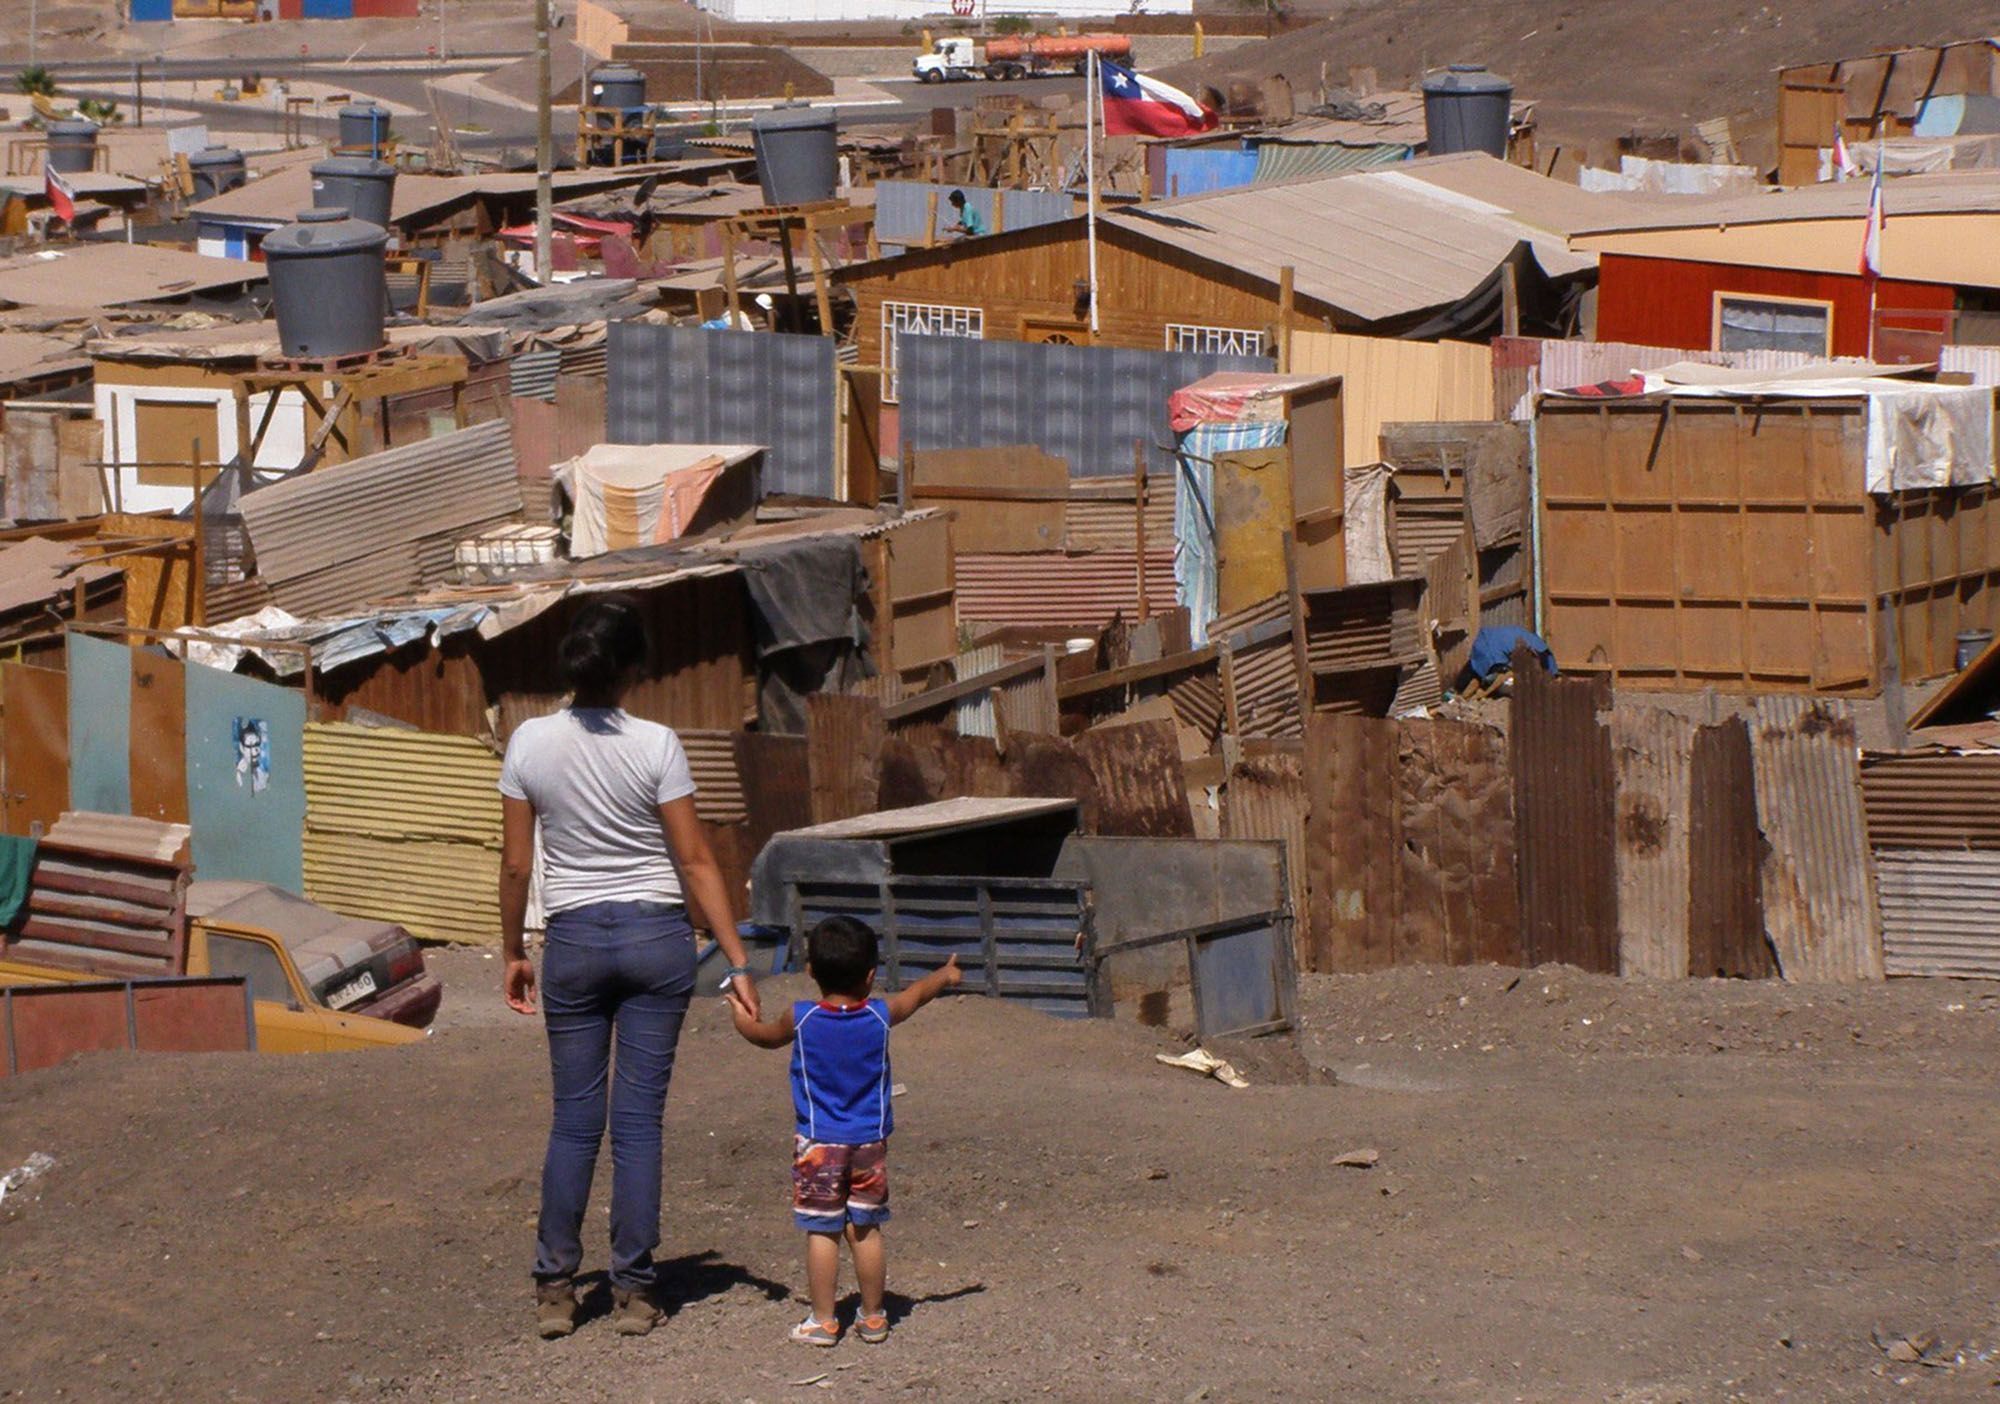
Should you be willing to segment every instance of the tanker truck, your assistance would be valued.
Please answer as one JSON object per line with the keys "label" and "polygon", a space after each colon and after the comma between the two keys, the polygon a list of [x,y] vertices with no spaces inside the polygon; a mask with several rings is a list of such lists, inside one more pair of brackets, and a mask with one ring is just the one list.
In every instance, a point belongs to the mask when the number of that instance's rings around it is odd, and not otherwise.
{"label": "tanker truck", "polygon": [[1100,33],[1072,35],[1001,36],[985,40],[983,46],[967,36],[936,39],[930,52],[919,54],[913,61],[913,76],[925,83],[982,78],[993,80],[1085,73],[1089,53],[1128,64],[1132,62],[1131,38],[1121,34]]}

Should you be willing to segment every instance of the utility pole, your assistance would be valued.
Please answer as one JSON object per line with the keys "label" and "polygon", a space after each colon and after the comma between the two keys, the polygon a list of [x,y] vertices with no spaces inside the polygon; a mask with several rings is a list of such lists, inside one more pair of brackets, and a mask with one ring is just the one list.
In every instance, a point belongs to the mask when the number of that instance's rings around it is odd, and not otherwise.
{"label": "utility pole", "polygon": [[553,160],[551,88],[550,0],[535,0],[538,120],[537,139],[536,235],[535,242],[537,280],[546,286],[552,279],[552,167]]}
{"label": "utility pole", "polygon": [[35,66],[37,61],[38,0],[30,0],[29,15],[28,58],[30,67]]}
{"label": "utility pole", "polygon": [[437,60],[441,63],[446,59],[446,37],[445,0],[437,0],[438,26]]}

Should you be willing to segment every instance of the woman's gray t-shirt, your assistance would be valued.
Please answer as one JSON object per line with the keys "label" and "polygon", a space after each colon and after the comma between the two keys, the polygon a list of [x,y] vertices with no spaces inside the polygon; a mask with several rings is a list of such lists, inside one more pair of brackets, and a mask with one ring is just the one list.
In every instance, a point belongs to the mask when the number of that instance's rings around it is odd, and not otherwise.
{"label": "woman's gray t-shirt", "polygon": [[663,836],[657,806],[693,794],[696,789],[684,750],[672,728],[632,717],[620,709],[572,708],[522,723],[509,742],[499,782],[502,796],[529,802],[538,817],[542,852],[542,901],[547,913],[603,901],[683,902],[682,888]]}

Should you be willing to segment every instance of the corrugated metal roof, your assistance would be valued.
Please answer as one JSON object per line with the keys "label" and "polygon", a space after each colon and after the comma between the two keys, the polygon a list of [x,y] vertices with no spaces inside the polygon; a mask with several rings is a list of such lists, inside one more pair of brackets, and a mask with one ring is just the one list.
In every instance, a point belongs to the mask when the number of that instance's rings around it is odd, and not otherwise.
{"label": "corrugated metal roof", "polygon": [[64,811],[47,832],[47,841],[98,852],[163,862],[186,861],[191,826],[153,820],[144,817],[86,811]]}
{"label": "corrugated metal roof", "polygon": [[79,581],[87,585],[119,573],[120,565],[88,563],[92,552],[81,549],[78,545],[32,536],[0,551],[0,615],[39,605],[69,593]]}
{"label": "corrugated metal roof", "polygon": [[2000,755],[1917,754],[1864,756],[1861,779],[1869,842],[1874,849],[1961,849],[2000,850]]}
{"label": "corrugated metal roof", "polygon": [[1758,696],[1751,728],[1758,820],[1768,845],[1762,872],[1765,921],[1786,980],[1842,983],[1883,978],[1883,958],[1862,808],[1855,726],[1851,706],[1842,701],[1787,695]]}
{"label": "corrugated metal roof", "polygon": [[880,840],[972,829],[1076,810],[1078,801],[1066,798],[1022,798],[962,797],[871,813],[789,831],[792,836],[826,839],[855,839]]}
{"label": "corrugated metal roof", "polygon": [[510,425],[502,419],[287,479],[243,496],[240,508],[256,551],[260,577],[269,583],[276,602],[294,615],[324,613],[412,592],[426,583],[421,547],[431,540],[447,549],[483,527],[521,516],[521,497]]}
{"label": "corrugated metal roof", "polygon": [[1257,147],[1253,183],[1261,184],[1395,164],[1408,160],[1412,154],[1412,147],[1401,144],[1353,145],[1334,142],[1295,144],[1284,142],[1266,142]]}
{"label": "corrugated metal roof", "polygon": [[[1488,200],[1444,188],[1427,176],[1455,156],[1427,166],[1348,173],[1238,189],[1122,210],[1099,217],[1113,227],[1276,282],[1283,267],[1292,267],[1295,293],[1369,323],[1454,304],[1480,287],[1521,243],[1528,243],[1543,270],[1556,278],[1596,267],[1595,255],[1572,253],[1563,237],[1547,227],[1554,217],[1540,213],[1541,227]],[[1469,158],[1504,166],[1488,156]],[[1558,185],[1528,173],[1527,179]]]}
{"label": "corrugated metal roof", "polygon": [[1663,709],[1622,704],[1613,707],[1610,718],[1615,789],[1615,858],[1618,889],[1619,973],[1666,979],[1684,978],[1689,972],[1689,769],[1695,726],[1691,719]]}
{"label": "corrugated metal roof", "polygon": [[496,942],[500,929],[497,886],[501,832],[500,759],[475,739],[402,729],[327,723],[305,727],[303,755],[307,808],[304,842],[306,896],[340,914],[395,922],[426,939]]}
{"label": "corrugated metal roof", "polygon": [[[961,622],[983,626],[1004,625],[1095,628],[1120,615],[1135,623],[1139,616],[1136,554],[1129,550],[1104,550],[1071,554],[961,554],[956,557],[957,610]],[[1166,550],[1148,549],[1145,562],[1149,606],[1156,611],[1171,607],[1176,600],[1171,543]]]}
{"label": "corrugated metal roof", "polygon": [[2000,978],[2000,852],[1897,850],[1876,853],[1876,871],[1882,927],[1883,964],[1887,975]]}

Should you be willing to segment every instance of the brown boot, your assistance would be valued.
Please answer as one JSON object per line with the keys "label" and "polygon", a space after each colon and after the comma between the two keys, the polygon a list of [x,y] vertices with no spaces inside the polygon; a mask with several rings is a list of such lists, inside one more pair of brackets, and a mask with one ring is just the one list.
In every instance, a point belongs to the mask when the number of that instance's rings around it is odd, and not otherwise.
{"label": "brown boot", "polygon": [[569,1336],[575,1329],[578,1307],[573,1284],[568,1278],[538,1282],[536,1288],[536,1318],[538,1335],[545,1341]]}
{"label": "brown boot", "polygon": [[648,1290],[614,1288],[613,1328],[619,1335],[642,1336],[648,1334],[658,1322],[661,1314],[652,1302]]}

